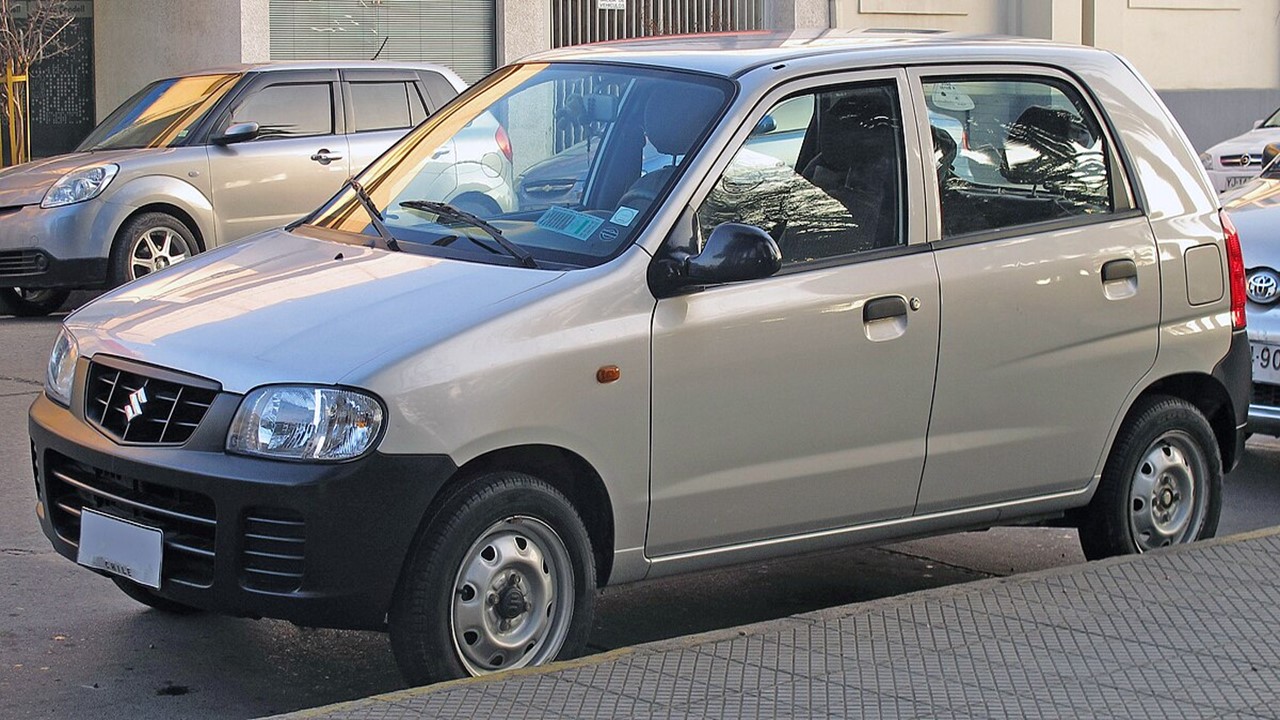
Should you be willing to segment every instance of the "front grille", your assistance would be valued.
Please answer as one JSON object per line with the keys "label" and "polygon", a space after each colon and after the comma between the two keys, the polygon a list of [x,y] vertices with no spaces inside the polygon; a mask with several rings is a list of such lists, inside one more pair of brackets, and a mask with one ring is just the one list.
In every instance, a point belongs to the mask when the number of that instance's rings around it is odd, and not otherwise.
{"label": "front grille", "polygon": [[1271,407],[1280,407],[1280,386],[1260,383],[1253,383],[1252,388],[1252,397],[1251,404],[1255,405]]}
{"label": "front grille", "polygon": [[43,273],[48,268],[48,261],[40,252],[32,250],[20,250],[18,251],[8,251],[0,252],[0,275],[9,276],[34,275]]}
{"label": "front grille", "polygon": [[164,536],[162,579],[194,587],[206,588],[212,586],[217,523],[214,503],[207,495],[122,476],[85,465],[51,451],[46,455],[48,507],[54,528],[63,541],[78,547],[80,532],[80,514],[85,507],[161,530]]}
{"label": "front grille", "polygon": [[250,589],[284,593],[299,590],[303,578],[305,538],[305,521],[296,512],[275,508],[252,508],[246,511],[244,544],[242,554],[243,586]]}
{"label": "front grille", "polygon": [[1262,162],[1262,154],[1248,154],[1248,162],[1245,162],[1245,154],[1232,154],[1220,156],[1219,160],[1222,167],[1232,167],[1261,166]]}
{"label": "front grille", "polygon": [[217,394],[216,387],[181,383],[128,371],[95,361],[89,371],[85,409],[86,417],[115,439],[128,443],[178,445],[186,442],[198,426]]}

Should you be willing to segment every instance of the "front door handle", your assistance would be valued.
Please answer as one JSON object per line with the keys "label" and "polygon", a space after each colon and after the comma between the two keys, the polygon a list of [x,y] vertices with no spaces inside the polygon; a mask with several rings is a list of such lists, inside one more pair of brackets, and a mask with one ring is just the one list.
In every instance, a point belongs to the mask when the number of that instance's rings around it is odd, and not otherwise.
{"label": "front door handle", "polygon": [[1121,280],[1133,279],[1137,279],[1137,270],[1136,263],[1130,259],[1119,259],[1107,262],[1102,266],[1101,273],[1102,283],[1108,283]]}
{"label": "front door handle", "polygon": [[312,155],[310,159],[323,165],[327,165],[333,161],[342,159],[342,155],[331,155],[329,149],[320,149],[317,153]]}
{"label": "front door handle", "polygon": [[900,296],[877,297],[864,303],[863,314],[864,323],[870,323],[875,321],[907,316],[908,310],[908,305],[906,300]]}

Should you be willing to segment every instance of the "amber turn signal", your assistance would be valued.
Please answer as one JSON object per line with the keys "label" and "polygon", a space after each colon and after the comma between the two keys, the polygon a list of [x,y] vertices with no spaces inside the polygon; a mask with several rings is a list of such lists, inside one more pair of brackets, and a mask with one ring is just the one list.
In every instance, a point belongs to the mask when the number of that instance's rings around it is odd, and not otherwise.
{"label": "amber turn signal", "polygon": [[598,368],[596,376],[597,382],[604,384],[612,383],[620,379],[620,368],[615,365],[609,365]]}

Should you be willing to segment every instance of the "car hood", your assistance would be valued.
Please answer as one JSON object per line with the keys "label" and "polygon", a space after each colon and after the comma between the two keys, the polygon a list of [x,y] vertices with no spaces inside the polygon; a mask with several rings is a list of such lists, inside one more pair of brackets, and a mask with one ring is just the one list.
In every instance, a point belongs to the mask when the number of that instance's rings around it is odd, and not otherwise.
{"label": "car hood", "polygon": [[334,384],[381,355],[408,346],[426,348],[501,311],[505,301],[560,277],[563,273],[443,259],[324,241],[280,229],[211,251],[165,271],[124,286],[75,312],[66,323],[78,342],[82,358],[103,352],[217,380],[229,391],[242,393],[262,384],[298,382]]}
{"label": "car hood", "polygon": [[1258,128],[1212,146],[1208,151],[1213,157],[1238,155],[1247,152],[1253,154],[1260,154],[1268,143],[1280,142],[1280,128]]}
{"label": "car hood", "polygon": [[1246,268],[1265,266],[1280,270],[1280,195],[1280,179],[1256,178],[1238,190],[1223,197],[1224,206],[1239,233]]}
{"label": "car hood", "polygon": [[69,172],[82,167],[109,162],[117,162],[124,158],[142,153],[156,153],[157,149],[140,149],[85,152],[79,152],[42,159],[0,170],[0,207],[9,207],[38,204],[42,201],[47,190],[59,179]]}

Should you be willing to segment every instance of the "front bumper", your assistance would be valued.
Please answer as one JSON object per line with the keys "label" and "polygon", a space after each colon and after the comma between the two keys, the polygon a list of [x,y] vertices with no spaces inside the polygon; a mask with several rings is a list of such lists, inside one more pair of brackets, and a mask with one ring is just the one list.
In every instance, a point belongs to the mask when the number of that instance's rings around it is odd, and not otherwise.
{"label": "front bumper", "polygon": [[108,259],[116,228],[133,209],[95,199],[56,208],[42,208],[38,204],[0,209],[0,287],[49,288],[100,288],[108,283]]}
{"label": "front bumper", "polygon": [[1240,186],[1257,177],[1261,171],[1261,165],[1254,165],[1249,168],[1217,169],[1209,169],[1207,173],[1214,188],[1219,194]]}
{"label": "front bumper", "polygon": [[84,420],[83,408],[63,408],[42,394],[30,408],[29,425],[42,528],[58,553],[74,561],[79,537],[79,508],[89,507],[163,530],[164,543],[160,596],[197,608],[237,616],[278,618],[309,626],[355,629],[382,628],[405,559],[432,497],[457,468],[448,457],[373,454],[352,462],[336,464],[293,463],[229,455],[221,449],[240,396],[220,393],[192,437],[182,446],[120,445]]}

